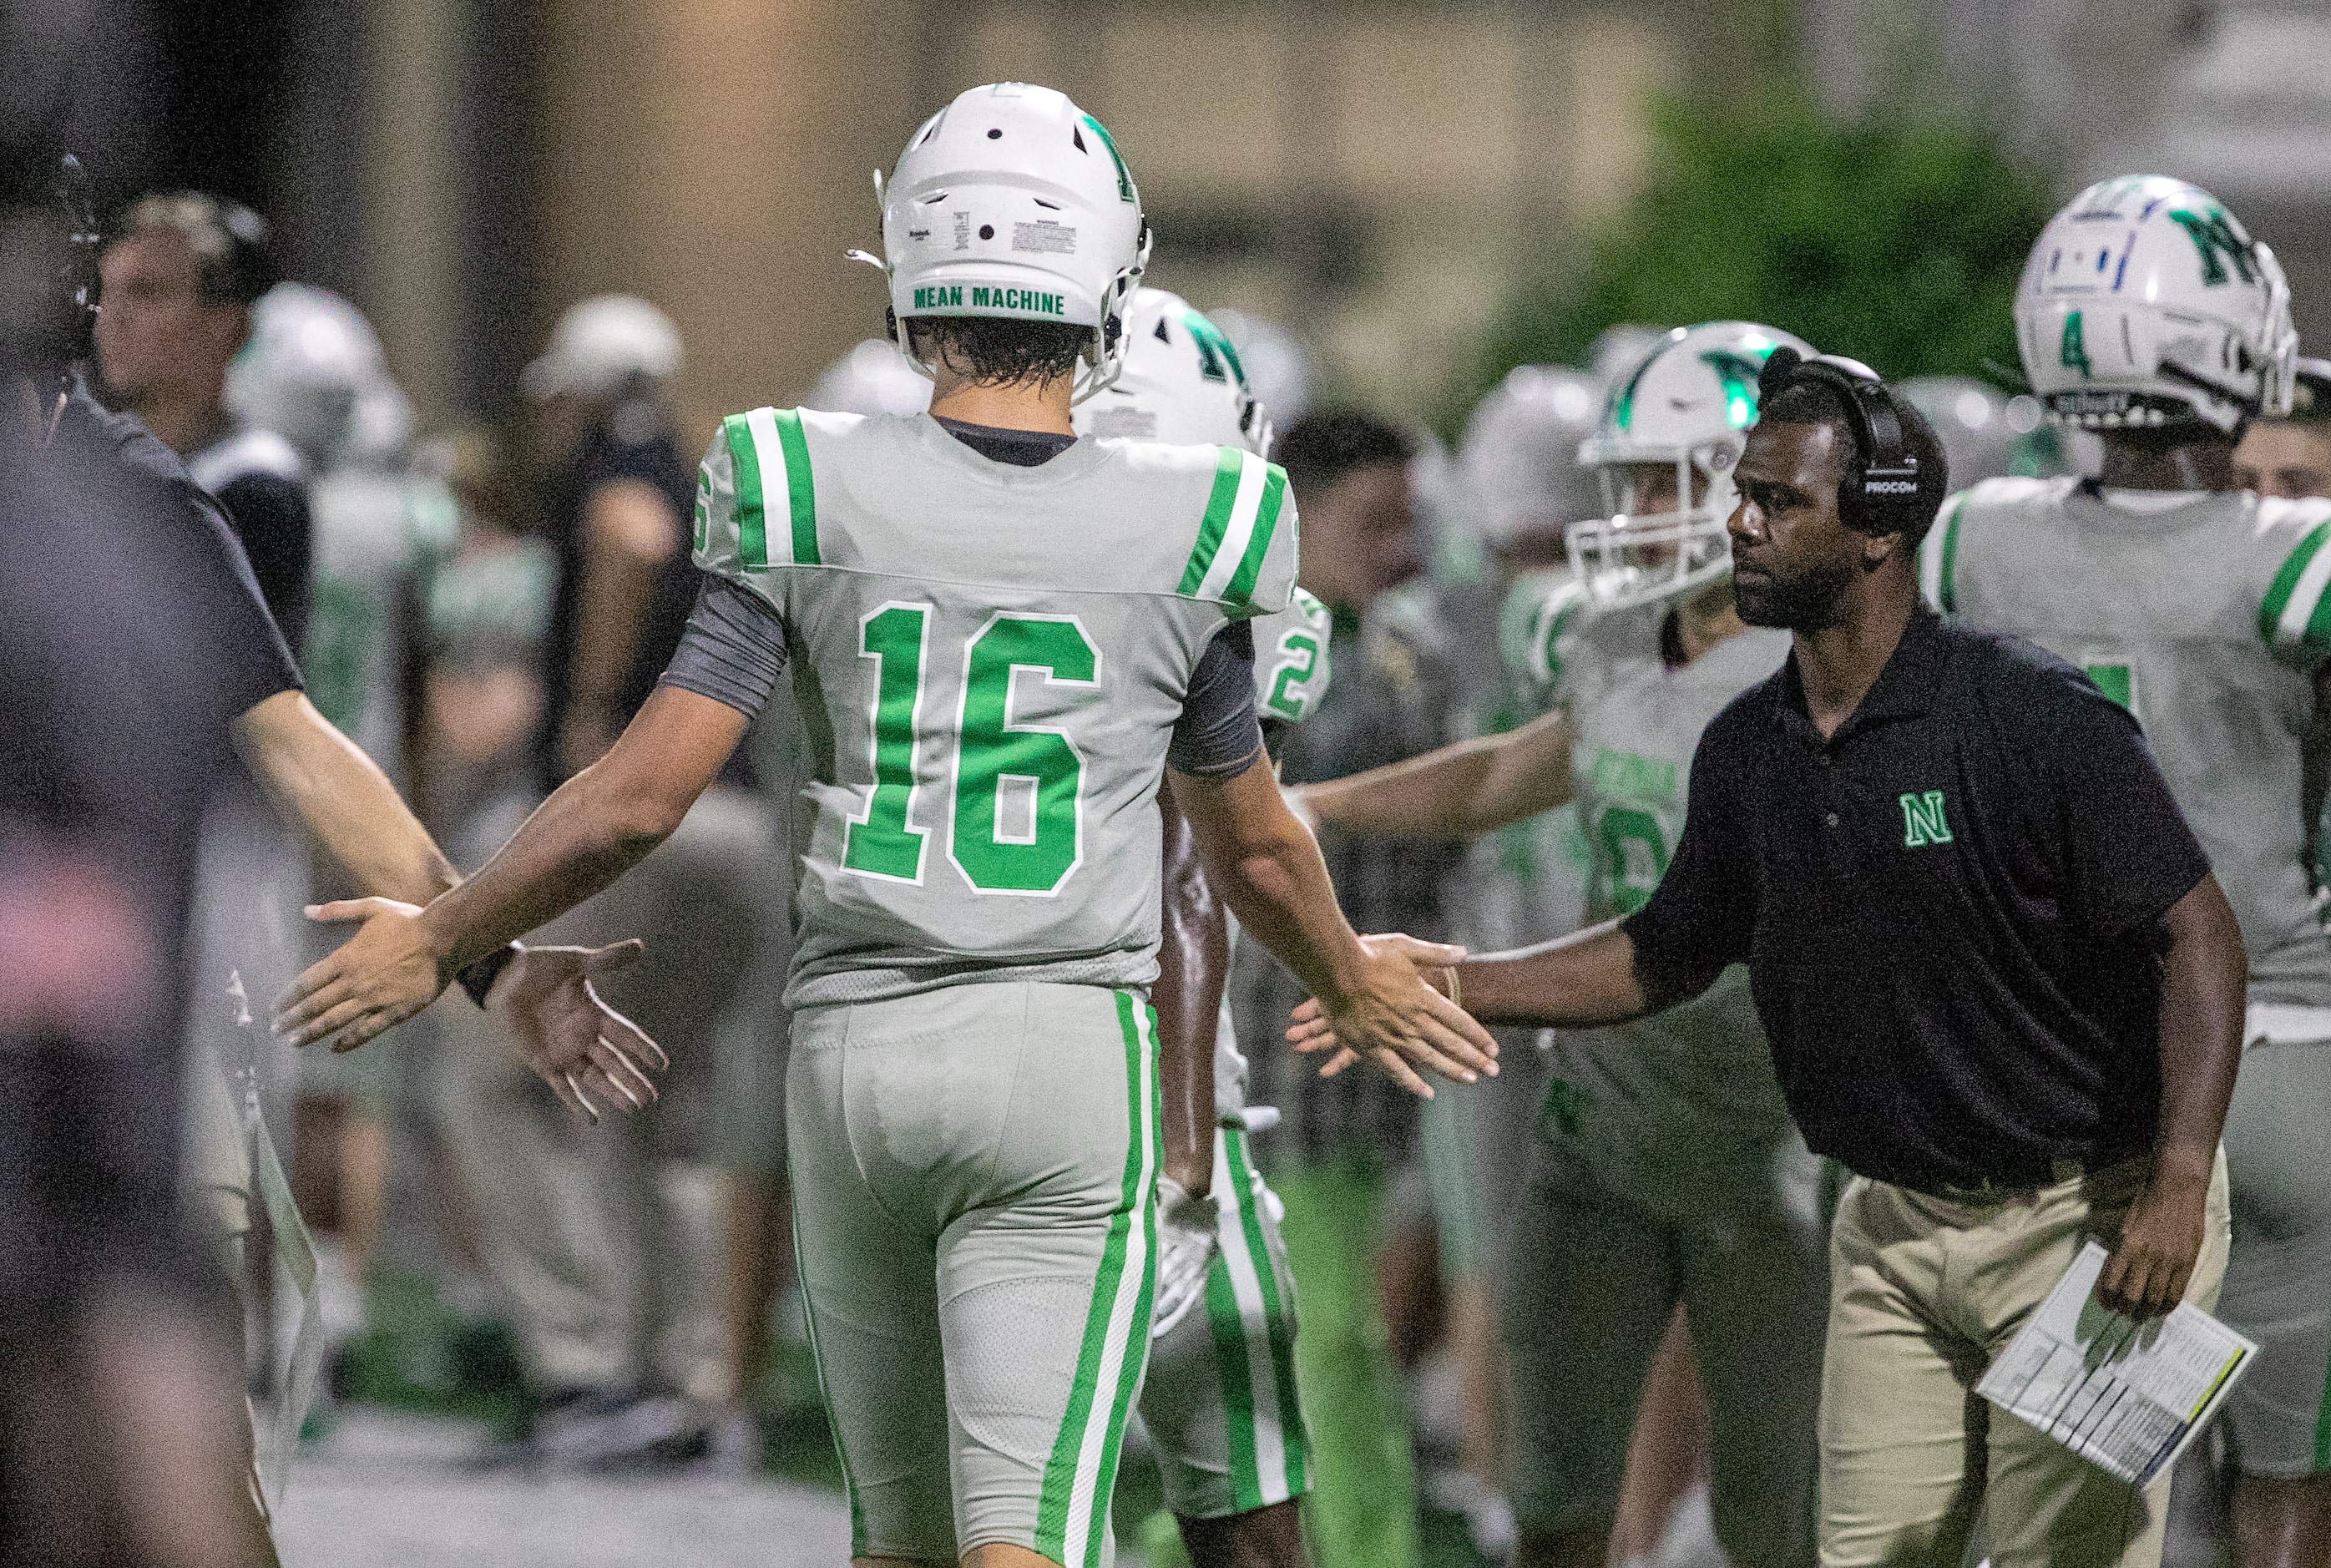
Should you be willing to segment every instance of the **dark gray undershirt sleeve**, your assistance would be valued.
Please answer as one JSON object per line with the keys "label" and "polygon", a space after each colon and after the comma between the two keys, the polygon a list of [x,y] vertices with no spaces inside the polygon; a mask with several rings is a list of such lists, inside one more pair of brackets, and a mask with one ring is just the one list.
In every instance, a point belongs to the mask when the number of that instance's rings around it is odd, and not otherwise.
{"label": "dark gray undershirt sleeve", "polygon": [[1169,745],[1168,762],[1175,771],[1220,781],[1239,776],[1265,755],[1254,697],[1254,651],[1251,623],[1239,621],[1218,633],[1199,661]]}
{"label": "dark gray undershirt sleeve", "polygon": [[707,575],[701,580],[696,602],[677,649],[658,682],[703,695],[754,717],[766,703],[784,670],[787,653],[785,625],[775,607],[730,580]]}

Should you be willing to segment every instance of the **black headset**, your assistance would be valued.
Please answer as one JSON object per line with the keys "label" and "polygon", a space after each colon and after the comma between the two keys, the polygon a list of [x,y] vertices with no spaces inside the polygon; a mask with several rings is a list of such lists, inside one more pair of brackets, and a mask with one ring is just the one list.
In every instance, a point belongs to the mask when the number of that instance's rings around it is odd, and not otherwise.
{"label": "black headset", "polygon": [[1855,451],[1838,489],[1839,516],[1846,526],[1870,534],[1917,533],[1922,522],[1920,459],[1909,446],[1894,397],[1874,371],[1862,363],[1840,356],[1824,355],[1807,359],[1785,346],[1775,349],[1761,370],[1759,386],[1760,406],[1766,406],[1787,385],[1797,379],[1817,382],[1837,393],[1853,435]]}

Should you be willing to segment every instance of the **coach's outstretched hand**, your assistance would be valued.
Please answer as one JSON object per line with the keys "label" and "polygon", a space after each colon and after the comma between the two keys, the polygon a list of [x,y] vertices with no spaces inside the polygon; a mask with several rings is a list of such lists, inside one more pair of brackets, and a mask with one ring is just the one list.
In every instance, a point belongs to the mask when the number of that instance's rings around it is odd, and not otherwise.
{"label": "coach's outstretched hand", "polygon": [[1498,1044],[1486,1030],[1429,982],[1427,974],[1449,970],[1467,955],[1461,946],[1424,942],[1398,933],[1360,937],[1368,962],[1364,982],[1332,1007],[1316,996],[1297,1008],[1288,1037],[1299,1051],[1332,1053],[1320,1068],[1322,1077],[1334,1077],[1363,1059],[1421,1098],[1432,1098],[1434,1091],[1414,1069],[1419,1066],[1453,1082],[1470,1083],[1498,1073]]}
{"label": "coach's outstretched hand", "polygon": [[[496,979],[486,1001],[509,1026],[529,1067],[567,1107],[596,1122],[601,1103],[637,1109],[657,1096],[647,1071],[669,1066],[665,1053],[637,1026],[605,1003],[592,981],[633,963],[643,948],[636,939],[594,949],[575,946],[524,947]],[[449,983],[424,936],[419,907],[372,897],[310,907],[309,917],[325,923],[362,921],[351,940],[305,971],[278,1002],[273,1031],[297,1047],[328,1042],[335,1052],[352,1050],[426,1008]]]}

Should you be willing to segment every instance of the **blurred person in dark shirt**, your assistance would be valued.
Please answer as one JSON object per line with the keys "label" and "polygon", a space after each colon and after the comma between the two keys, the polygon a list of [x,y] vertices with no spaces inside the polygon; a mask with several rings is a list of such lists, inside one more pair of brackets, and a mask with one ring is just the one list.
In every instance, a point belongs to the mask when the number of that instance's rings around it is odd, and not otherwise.
{"label": "blurred person in dark shirt", "polygon": [[[610,1000],[668,1047],[673,1065],[661,1098],[638,1124],[604,1136],[571,1126],[502,1052],[458,1049],[482,1020],[448,1021],[457,1046],[440,1099],[452,1159],[479,1206],[486,1259],[510,1300],[523,1364],[541,1402],[529,1440],[514,1458],[581,1468],[756,1461],[760,1444],[742,1411],[749,1373],[733,1357],[723,1298],[737,1205],[724,1151],[739,1114],[782,1145],[780,1095],[718,1093],[718,1084],[767,1084],[766,1045],[785,1037],[779,998],[788,950],[785,862],[767,803],[747,791],[746,748],[633,874],[545,929],[556,940],[586,943],[637,933],[647,942],[642,959],[607,988]],[[655,686],[690,618],[699,575],[691,558],[694,467],[681,453],[667,393],[682,357],[678,330],[654,305],[628,296],[599,296],[568,309],[521,385],[535,407],[540,527],[557,565],[543,652],[544,715],[536,753],[544,791],[599,760]],[[463,841],[500,844],[533,803],[501,798],[457,831]]]}
{"label": "blurred person in dark shirt", "polygon": [[100,260],[103,306],[95,331],[98,365],[109,404],[136,416],[186,462],[195,480],[224,505],[271,613],[295,651],[304,644],[309,601],[312,537],[304,466],[293,447],[274,432],[240,427],[224,402],[227,370],[251,335],[252,307],[279,279],[265,222],[246,207],[206,194],[147,195],[131,204]]}
{"label": "blurred person in dark shirt", "polygon": [[547,791],[602,755],[651,691],[678,641],[694,601],[697,574],[690,556],[694,473],[680,445],[666,392],[681,362],[678,330],[659,309],[635,297],[608,295],[585,299],[564,313],[544,354],[526,368],[523,388],[538,406],[544,536],[557,554],[559,568],[547,647],[547,707],[542,740],[543,784]]}

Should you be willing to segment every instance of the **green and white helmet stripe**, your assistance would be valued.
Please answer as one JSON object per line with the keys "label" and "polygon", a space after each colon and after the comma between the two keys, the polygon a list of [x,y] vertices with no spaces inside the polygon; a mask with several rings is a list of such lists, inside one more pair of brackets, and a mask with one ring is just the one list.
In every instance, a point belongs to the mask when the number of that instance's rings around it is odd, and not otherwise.
{"label": "green and white helmet stripe", "polygon": [[[1614,382],[1598,430],[1580,446],[1579,460],[1601,470],[1607,516],[1574,525],[1565,534],[1569,558],[1596,610],[1660,603],[1723,579],[1731,571],[1727,523],[1736,499],[1732,475],[1756,417],[1758,374],[1774,349],[1786,346],[1811,358],[1812,347],[1782,330],[1751,322],[1722,321],[1674,329],[1639,364]],[[1647,513],[1633,503],[1632,470],[1660,465],[1672,469],[1678,507],[1671,512]]]}
{"label": "green and white helmet stripe", "polygon": [[1055,322],[1088,328],[1092,334],[1076,395],[1087,397],[1115,378],[1126,342],[1120,320],[1146,262],[1148,237],[1137,188],[1114,141],[1096,119],[1055,90],[1008,81],[966,90],[917,130],[887,182],[876,176],[882,214],[882,257],[854,253],[882,267],[888,277],[895,338],[914,362],[904,324],[918,317],[973,316]]}

